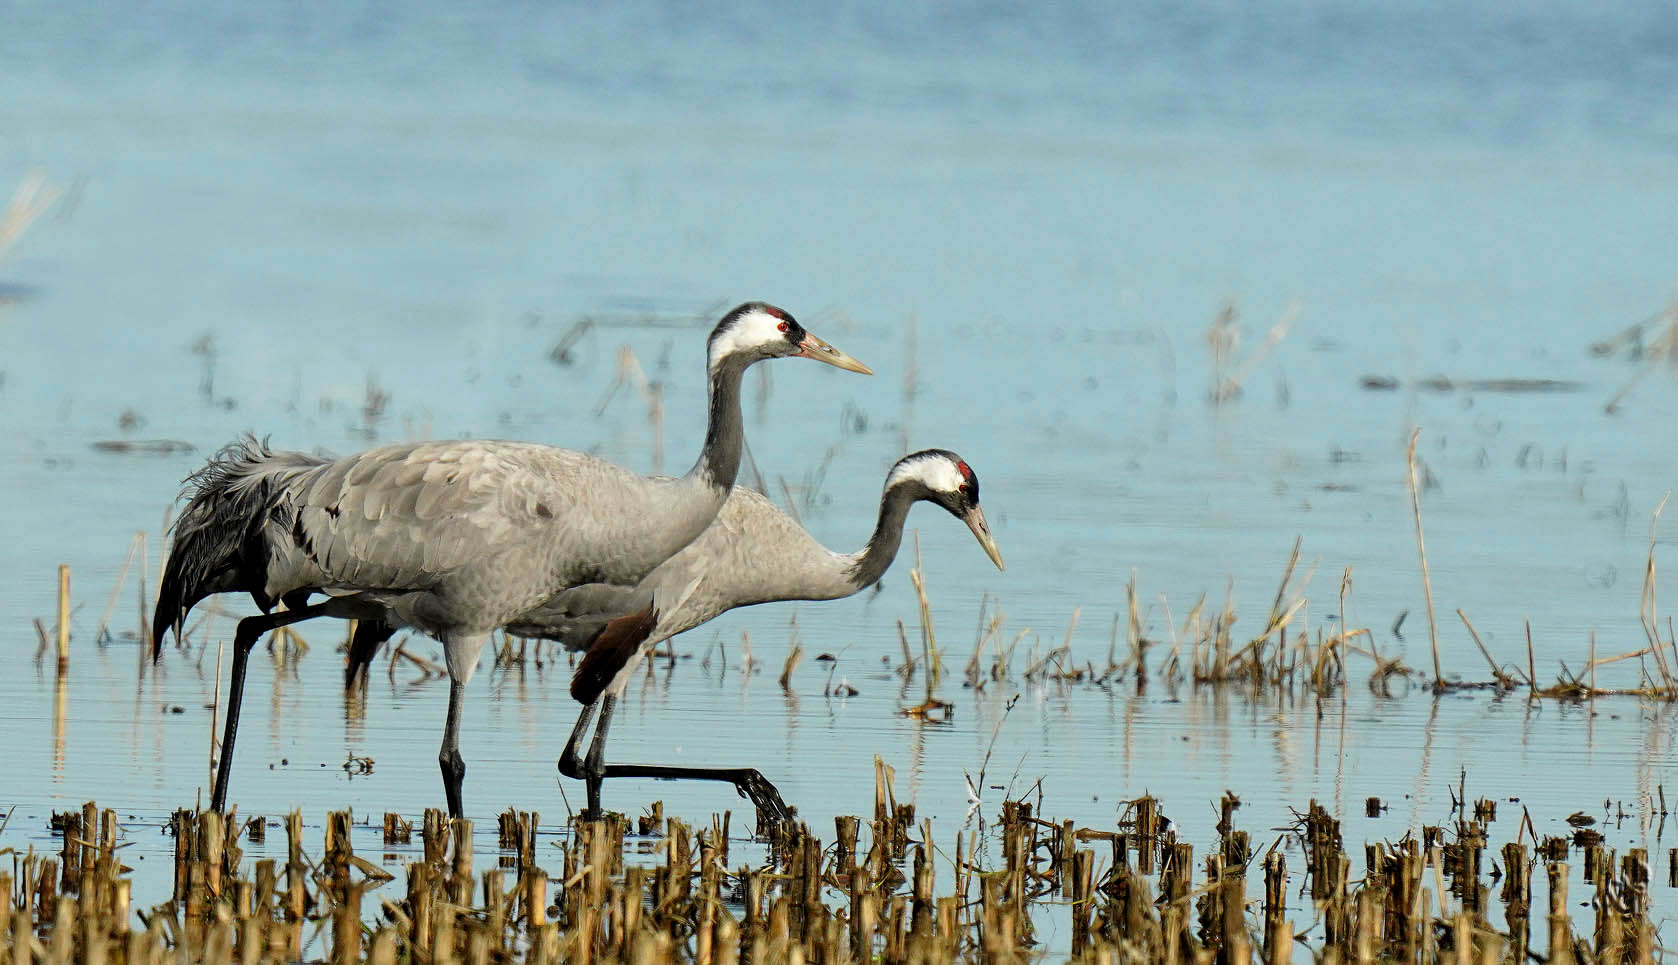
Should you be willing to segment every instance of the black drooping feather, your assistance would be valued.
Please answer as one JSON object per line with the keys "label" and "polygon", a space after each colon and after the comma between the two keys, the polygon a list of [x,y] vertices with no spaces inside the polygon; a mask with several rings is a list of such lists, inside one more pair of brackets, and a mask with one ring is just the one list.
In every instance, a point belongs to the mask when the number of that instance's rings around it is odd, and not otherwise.
{"label": "black drooping feather", "polygon": [[345,687],[350,689],[366,682],[368,669],[380,646],[394,635],[395,628],[381,620],[363,618],[356,622],[346,660]]}
{"label": "black drooping feather", "polygon": [[186,478],[181,495],[188,501],[172,528],[173,542],[160,586],[152,627],[153,658],[158,658],[165,633],[172,627],[178,636],[187,614],[195,604],[213,593],[246,590],[266,612],[272,605],[263,588],[266,553],[261,530],[276,508],[276,489],[291,477],[325,463],[325,459],[294,452],[275,452],[249,434],[214,454],[206,465]]}
{"label": "black drooping feather", "polygon": [[657,611],[650,603],[645,609],[608,621],[577,667],[570,686],[570,692],[573,698],[586,706],[592,704],[611,683],[618,673],[639,650],[641,644],[652,634],[657,624]]}

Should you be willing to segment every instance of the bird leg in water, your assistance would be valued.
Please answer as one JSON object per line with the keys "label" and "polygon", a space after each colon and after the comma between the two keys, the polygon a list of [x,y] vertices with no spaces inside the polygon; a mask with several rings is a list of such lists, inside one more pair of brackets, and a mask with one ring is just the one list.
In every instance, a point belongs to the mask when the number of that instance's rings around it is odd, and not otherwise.
{"label": "bird leg in water", "polygon": [[356,601],[352,596],[326,600],[321,603],[281,612],[252,616],[239,621],[235,635],[232,672],[228,696],[226,718],[210,808],[217,813],[225,813],[226,796],[238,726],[249,653],[261,636],[272,630],[318,616],[352,616]]}
{"label": "bird leg in water", "polygon": [[[600,798],[605,738],[615,706],[616,697],[608,695],[584,707],[575,725],[559,762],[559,769],[565,777],[586,781],[588,803],[581,817],[585,820],[598,820],[602,815]],[[586,760],[579,756],[578,749],[597,708],[600,713],[599,723]]]}
{"label": "bird leg in water", "polygon": [[605,764],[600,778],[644,777],[667,780],[710,780],[731,783],[740,795],[752,801],[757,810],[758,826],[760,832],[777,823],[794,820],[796,809],[786,804],[772,783],[759,771],[753,768],[711,768],[668,765],[628,764]]}
{"label": "bird leg in water", "polygon": [[460,680],[451,678],[449,704],[442,744],[439,753],[439,762],[444,782],[450,816],[454,818],[463,817],[462,788],[466,767],[458,746],[459,726],[465,686]]}
{"label": "bird leg in water", "polygon": [[[667,765],[609,764],[604,763],[604,746],[616,700],[615,696],[607,695],[581,712],[559,763],[560,772],[569,778],[587,781],[588,805],[583,815],[584,819],[598,819],[601,815],[601,785],[604,779],[616,777],[649,777],[668,780],[685,779],[724,781],[733,784],[740,795],[752,801],[757,810],[759,828],[794,819],[795,809],[785,803],[772,783],[754,768],[708,768]],[[600,719],[586,759],[579,757],[578,749],[598,708]]]}
{"label": "bird leg in water", "polygon": [[[637,764],[607,765],[604,760],[604,748],[616,700],[611,688],[633,664],[645,655],[642,647],[657,627],[657,612],[651,602],[643,610],[609,621],[596,637],[572,678],[571,696],[585,705],[559,763],[560,771],[569,777],[587,782],[588,805],[583,817],[597,819],[601,813],[601,782],[610,777],[644,777],[726,781],[757,806],[760,827],[792,819],[794,810],[785,804],[772,784],[759,771],[749,768],[706,768]],[[577,760],[578,746],[597,707],[600,716],[586,760]]]}
{"label": "bird leg in water", "polygon": [[587,817],[598,819],[602,814],[600,804],[601,786],[605,773],[604,748],[617,698],[609,693],[599,701],[599,718],[589,752],[582,769],[587,783],[588,805]]}
{"label": "bird leg in water", "polygon": [[582,758],[578,751],[597,707],[597,703],[590,703],[585,705],[579,716],[558,763],[559,770],[565,777],[581,780],[586,778],[582,768]]}

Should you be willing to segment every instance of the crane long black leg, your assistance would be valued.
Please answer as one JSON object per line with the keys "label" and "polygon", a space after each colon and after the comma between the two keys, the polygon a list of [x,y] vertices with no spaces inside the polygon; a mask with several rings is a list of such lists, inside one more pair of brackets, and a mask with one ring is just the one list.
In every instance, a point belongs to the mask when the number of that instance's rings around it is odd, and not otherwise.
{"label": "crane long black leg", "polygon": [[[616,701],[614,696],[604,696],[595,703],[585,706],[575,725],[559,763],[560,772],[567,777],[587,781],[588,804],[584,819],[597,819],[601,812],[601,783],[608,777],[642,777],[723,781],[732,784],[740,795],[752,801],[758,812],[760,826],[793,819],[796,810],[784,802],[776,788],[758,770],[751,768],[709,768],[666,765],[626,764],[605,764],[604,747]],[[597,709],[600,717],[586,760],[579,759],[578,748]]]}
{"label": "crane long black leg", "polygon": [[348,691],[366,685],[370,666],[380,646],[394,635],[395,628],[381,620],[363,619],[358,621],[349,646],[346,665],[345,686]]}
{"label": "crane long black leg", "polygon": [[226,797],[242,702],[242,694],[250,651],[263,634],[277,628],[341,610],[345,603],[334,600],[294,610],[248,617],[238,623],[235,635],[232,672],[228,694],[224,732],[217,764],[216,780],[212,792],[211,809],[218,813],[225,813]]}
{"label": "crane long black leg", "polygon": [[617,697],[609,694],[599,700],[599,718],[589,752],[582,769],[587,783],[588,808],[585,819],[597,819],[601,817],[601,785],[605,774],[604,748]]}
{"label": "crane long black leg", "polygon": [[442,744],[439,754],[439,762],[444,782],[450,816],[454,818],[463,817],[462,788],[466,767],[458,747],[459,726],[465,686],[458,680],[451,679],[449,705]]}
{"label": "crane long black leg", "polygon": [[753,768],[713,768],[664,765],[634,764],[604,764],[600,778],[645,777],[660,779],[704,780],[721,781],[732,784],[740,795],[752,801],[758,812],[759,828],[795,818],[796,809],[786,804],[773,784],[759,771]]}
{"label": "crane long black leg", "polygon": [[211,809],[218,813],[225,813],[225,802],[242,701],[242,695],[249,654],[255,642],[269,628],[265,627],[249,628],[263,617],[251,617],[239,622],[235,635],[233,660],[224,727],[218,758],[215,784],[212,790]]}
{"label": "crane long black leg", "polygon": [[580,780],[586,778],[582,768],[582,758],[578,750],[590,724],[598,704],[591,703],[584,706],[572,731],[558,764],[559,771],[566,777]]}

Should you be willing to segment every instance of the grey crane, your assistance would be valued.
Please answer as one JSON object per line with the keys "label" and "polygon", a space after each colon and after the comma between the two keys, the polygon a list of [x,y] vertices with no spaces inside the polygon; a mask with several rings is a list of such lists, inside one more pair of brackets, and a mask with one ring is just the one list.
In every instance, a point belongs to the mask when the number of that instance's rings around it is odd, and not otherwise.
{"label": "grey crane", "polygon": [[690,472],[681,477],[644,477],[589,454],[534,444],[498,441],[449,441],[385,446],[335,460],[272,450],[247,438],[222,451],[188,480],[189,499],[177,522],[154,617],[154,660],[169,626],[177,631],[192,605],[214,592],[248,591],[263,614],[242,619],[236,630],[225,728],[212,800],[214,810],[224,810],[248,656],[257,639],[272,629],[321,615],[417,629],[442,641],[452,684],[439,761],[451,815],[459,816],[465,765],[458,747],[459,720],[465,687],[493,630],[567,588],[600,582],[634,584],[704,531],[723,506],[736,478],[743,437],[739,392],[744,369],[759,360],[802,356],[868,375],[870,369],[806,331],[788,312],[754,301],[735,308],[716,325],[707,342],[708,422],[704,445]]}
{"label": "grey crane", "polygon": [[[559,764],[565,776],[586,781],[589,813],[599,814],[601,783],[607,777],[689,778],[727,781],[768,815],[786,818],[790,813],[771,784],[754,768],[703,768],[604,763],[604,745],[615,705],[639,661],[660,642],[735,608],[776,601],[837,599],[850,596],[878,582],[896,557],[909,508],[919,500],[934,502],[965,522],[999,571],[1004,564],[979,502],[979,479],[956,453],[932,448],[899,459],[886,477],[874,531],[865,546],[854,554],[830,551],[765,497],[746,487],[736,487],[719,515],[703,534],[635,584],[596,583],[569,589],[507,623],[508,633],[558,640],[572,650],[587,650],[571,682],[571,695],[584,706]],[[599,719],[586,760],[577,753],[597,708]],[[371,659],[371,651],[357,655],[352,649],[351,661]]]}

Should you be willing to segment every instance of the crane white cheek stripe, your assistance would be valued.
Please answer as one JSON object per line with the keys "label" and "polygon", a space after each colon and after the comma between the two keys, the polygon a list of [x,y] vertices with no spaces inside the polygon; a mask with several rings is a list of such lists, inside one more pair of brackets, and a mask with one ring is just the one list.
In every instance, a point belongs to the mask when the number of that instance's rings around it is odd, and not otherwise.
{"label": "crane white cheek stripe", "polygon": [[741,351],[786,341],[786,336],[779,331],[780,320],[762,311],[753,311],[742,316],[731,326],[711,342],[708,363],[709,371],[714,372],[723,359]]}
{"label": "crane white cheek stripe", "polygon": [[886,483],[886,489],[908,480],[918,480],[935,492],[953,492],[960,488],[964,480],[956,466],[947,458],[934,454],[901,462],[893,469]]}

